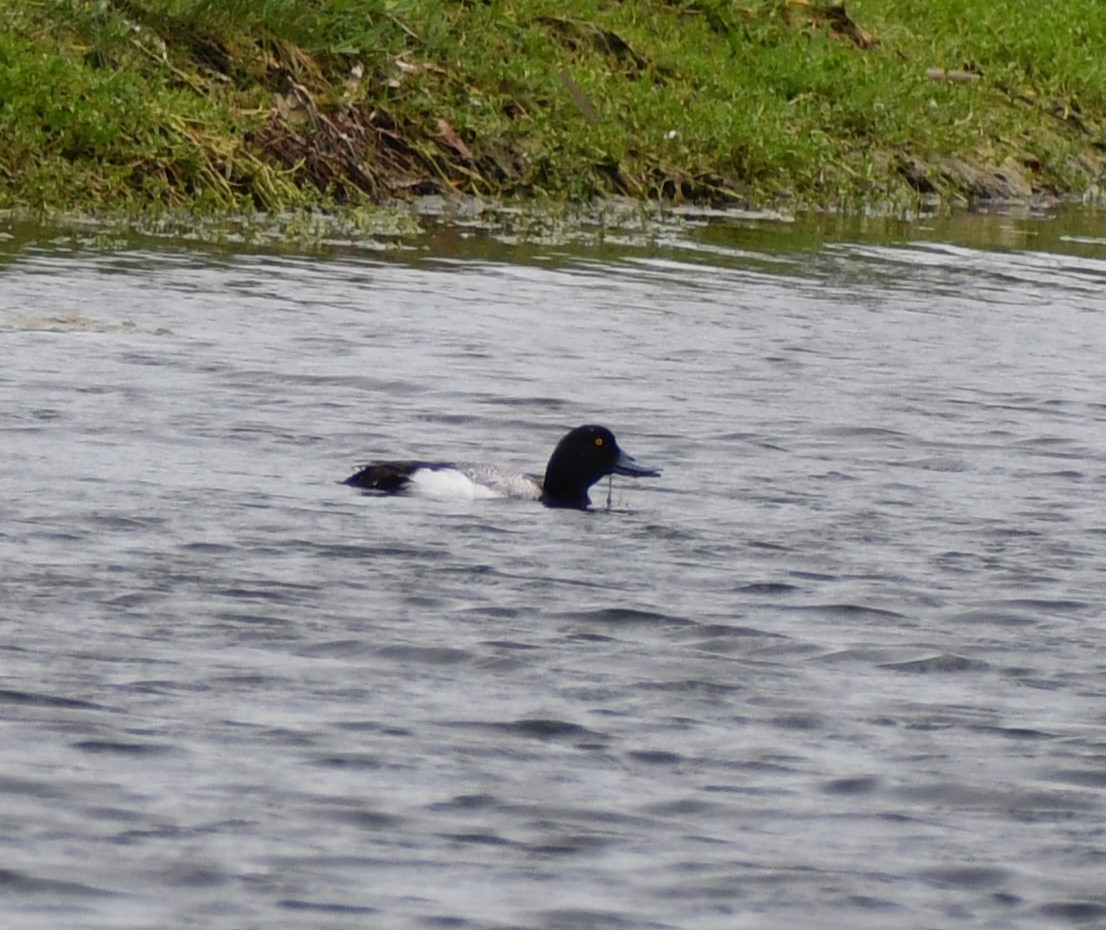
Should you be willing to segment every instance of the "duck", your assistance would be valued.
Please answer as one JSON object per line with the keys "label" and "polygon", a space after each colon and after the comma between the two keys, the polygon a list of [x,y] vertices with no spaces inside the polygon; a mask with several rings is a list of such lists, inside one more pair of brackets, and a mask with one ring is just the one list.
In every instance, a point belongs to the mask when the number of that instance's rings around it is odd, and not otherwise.
{"label": "duck", "polygon": [[602,478],[614,474],[633,477],[658,477],[663,469],[640,462],[620,448],[612,431],[604,426],[589,424],[572,429],[559,440],[548,462],[544,475],[508,473],[491,466],[420,460],[379,462],[365,465],[345,480],[343,484],[384,495],[411,493],[434,497],[470,499],[511,497],[536,500],[548,507],[586,510],[591,506],[588,490]]}

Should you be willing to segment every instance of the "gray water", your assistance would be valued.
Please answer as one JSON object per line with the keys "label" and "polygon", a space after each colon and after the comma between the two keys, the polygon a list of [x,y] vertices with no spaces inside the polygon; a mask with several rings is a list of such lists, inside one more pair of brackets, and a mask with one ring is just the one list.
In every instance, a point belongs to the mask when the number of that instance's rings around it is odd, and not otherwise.
{"label": "gray water", "polygon": [[[1067,927],[1106,923],[1106,397],[1102,391],[1106,231],[1044,240],[1049,224],[990,218],[1002,242],[824,241],[775,224],[693,226],[652,243],[530,247],[454,231],[379,257],[343,249],[307,256],[37,236],[8,241],[0,281],[0,914],[9,928],[786,928]],[[606,423],[630,453],[665,467],[662,479],[614,481],[612,507],[572,513],[514,501],[447,502],[365,496],[337,483],[359,463],[381,455],[487,460],[538,472],[563,430],[588,421]]]}

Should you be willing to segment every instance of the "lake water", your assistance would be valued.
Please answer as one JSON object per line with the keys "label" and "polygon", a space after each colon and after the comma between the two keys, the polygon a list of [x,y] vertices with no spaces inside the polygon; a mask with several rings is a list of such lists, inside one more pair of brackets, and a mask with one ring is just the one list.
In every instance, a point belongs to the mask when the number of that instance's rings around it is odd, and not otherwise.
{"label": "lake water", "polygon": [[[1102,926],[1106,909],[1106,221],[1088,214],[1072,218],[960,218],[955,226],[821,228],[753,220],[683,224],[659,234],[537,244],[452,226],[384,253],[340,246],[306,255],[12,230],[0,258],[0,915],[14,928],[873,928]],[[661,479],[614,479],[612,506],[583,513],[506,500],[451,502],[365,496],[337,482],[374,456],[482,460],[539,471],[562,432],[585,421],[608,424],[631,454],[665,468]]]}

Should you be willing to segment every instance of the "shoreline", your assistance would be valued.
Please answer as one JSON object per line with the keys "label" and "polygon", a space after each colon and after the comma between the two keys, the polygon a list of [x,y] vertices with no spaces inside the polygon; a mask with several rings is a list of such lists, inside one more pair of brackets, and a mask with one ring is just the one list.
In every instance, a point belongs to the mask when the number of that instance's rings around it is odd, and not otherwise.
{"label": "shoreline", "polygon": [[968,210],[934,203],[929,210],[801,211],[754,210],[738,206],[644,203],[623,198],[585,204],[506,203],[426,197],[387,208],[299,209],[277,213],[246,212],[201,216],[187,209],[140,213],[97,213],[0,210],[0,254],[17,254],[28,243],[50,243],[50,248],[113,250],[181,248],[229,254],[271,252],[328,257],[372,257],[415,261],[434,255],[481,259],[509,254],[522,263],[547,261],[550,250],[561,255],[626,254],[679,256],[694,263],[703,247],[712,255],[715,243],[741,243],[741,248],[784,253],[819,251],[830,244],[859,243],[884,246],[939,242],[986,249],[1071,252],[1100,258],[1106,245],[1106,203],[1075,198],[1000,203]]}
{"label": "shoreline", "polygon": [[275,0],[256,10],[218,11],[209,4],[111,0],[75,9],[61,1],[28,7],[0,0],[6,30],[0,45],[10,67],[5,136],[0,142],[0,208],[50,212],[160,213],[186,209],[201,215],[306,210],[370,210],[427,196],[558,205],[609,199],[785,211],[904,212],[1101,197],[1106,181],[1106,70],[1095,50],[1106,47],[1106,17],[1092,15],[1098,0],[1073,0],[1062,9],[962,10],[951,0],[906,0],[891,11],[873,0],[838,5],[817,0],[653,2],[607,7],[590,0],[552,6],[539,0],[449,6],[414,0],[397,7],[366,0],[363,18],[332,1],[307,11],[291,0]]}

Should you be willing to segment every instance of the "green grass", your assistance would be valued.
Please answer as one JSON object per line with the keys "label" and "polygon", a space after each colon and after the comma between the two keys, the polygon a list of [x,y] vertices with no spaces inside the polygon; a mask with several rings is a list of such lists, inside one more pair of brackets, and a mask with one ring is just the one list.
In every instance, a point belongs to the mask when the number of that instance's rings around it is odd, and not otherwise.
{"label": "green grass", "polygon": [[[1106,21],[1099,0],[972,2],[965,0],[853,0],[847,14],[877,41],[865,49],[832,27],[829,11],[794,0],[257,0],[0,0],[0,206],[116,211],[187,207],[205,210],[268,209],[376,201],[418,192],[581,199],[617,193],[635,197],[851,206],[913,197],[918,188],[958,199],[1002,165],[1041,192],[1075,193],[1102,181],[1106,154]],[[948,84],[926,76],[929,68],[960,69],[979,78]]]}

